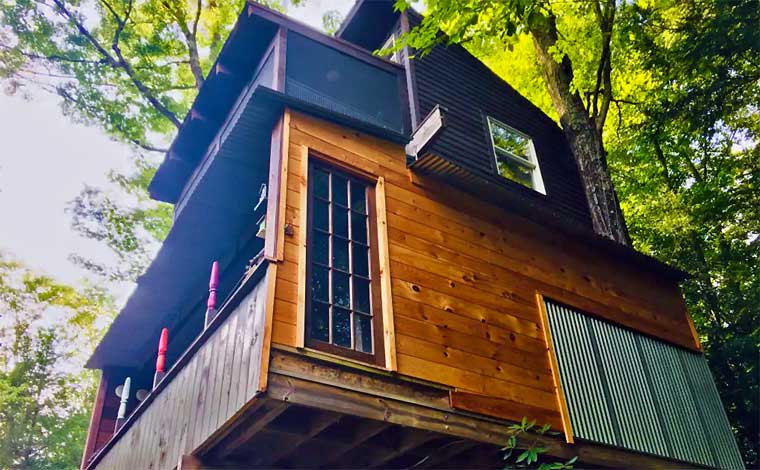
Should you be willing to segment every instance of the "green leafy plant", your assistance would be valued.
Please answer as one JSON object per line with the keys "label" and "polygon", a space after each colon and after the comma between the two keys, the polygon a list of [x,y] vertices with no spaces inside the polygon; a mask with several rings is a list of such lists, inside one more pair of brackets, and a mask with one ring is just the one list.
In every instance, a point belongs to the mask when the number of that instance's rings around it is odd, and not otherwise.
{"label": "green leafy plant", "polygon": [[[521,422],[509,426],[510,437],[509,437],[506,445],[500,450],[504,451],[505,469],[514,468],[527,468],[536,466],[540,470],[563,470],[572,469],[574,464],[577,460],[577,456],[570,459],[564,462],[557,461],[553,462],[539,462],[542,455],[546,453],[547,449],[543,447],[538,446],[538,437],[546,435],[550,431],[551,426],[546,424],[537,428],[535,420],[528,421],[524,416]],[[530,439],[531,434],[534,436],[531,444],[515,457],[515,453],[521,449],[520,443]],[[522,440],[521,436],[526,436]]]}

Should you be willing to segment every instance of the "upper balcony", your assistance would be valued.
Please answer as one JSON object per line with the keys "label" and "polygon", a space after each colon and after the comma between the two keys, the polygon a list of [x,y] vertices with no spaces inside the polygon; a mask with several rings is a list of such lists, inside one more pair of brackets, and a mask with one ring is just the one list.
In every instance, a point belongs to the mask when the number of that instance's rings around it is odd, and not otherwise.
{"label": "upper balcony", "polygon": [[329,36],[257,4],[247,4],[183,123],[177,136],[149,188],[154,199],[177,204],[182,199],[207,161],[212,158],[243,114],[251,115],[249,139],[268,146],[268,139],[274,119],[285,105],[328,117],[356,129],[400,143],[407,143],[410,128],[405,70],[401,65],[373,55],[366,50],[349,42]]}
{"label": "upper balcony", "polygon": [[152,198],[176,204],[174,225],[153,263],[138,281],[138,287],[89,363],[90,367],[141,365],[149,342],[125,338],[119,332],[139,328],[152,343],[163,325],[163,317],[154,312],[166,312],[179,320],[190,307],[186,299],[198,290],[200,280],[186,274],[206,272],[211,261],[227,258],[241,248],[242,241],[252,229],[251,212],[259,197],[261,187],[270,183],[272,132],[285,107],[304,110],[315,116],[326,116],[348,127],[404,144],[408,127],[404,117],[406,89],[404,69],[399,65],[373,55],[353,44],[327,36],[264,7],[252,4],[246,6],[191,109],[149,188]]}

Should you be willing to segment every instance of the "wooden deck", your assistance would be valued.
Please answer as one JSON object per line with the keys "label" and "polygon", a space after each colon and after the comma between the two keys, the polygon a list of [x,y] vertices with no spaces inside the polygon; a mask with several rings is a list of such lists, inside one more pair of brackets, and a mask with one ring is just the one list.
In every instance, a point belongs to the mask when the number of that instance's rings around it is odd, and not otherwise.
{"label": "wooden deck", "polygon": [[92,458],[87,469],[169,469],[176,466],[178,456],[193,451],[244,409],[260,388],[265,316],[267,280],[265,276],[245,288],[228,308],[223,307],[216,319],[167,374],[155,390],[143,401],[101,451]]}
{"label": "wooden deck", "polygon": [[[503,468],[501,449],[508,438],[508,422],[460,412],[451,408],[448,398],[450,391],[437,386],[400,379],[394,375],[333,363],[330,358],[311,357],[299,352],[280,348],[272,351],[268,391],[256,399],[245,415],[203,445],[192,455],[183,455],[181,469],[247,468]],[[523,443],[535,442],[549,451],[551,461],[578,456],[583,468],[596,467],[632,468],[686,468],[684,464],[607,447],[583,443],[567,445],[559,432],[548,436],[529,435]]]}

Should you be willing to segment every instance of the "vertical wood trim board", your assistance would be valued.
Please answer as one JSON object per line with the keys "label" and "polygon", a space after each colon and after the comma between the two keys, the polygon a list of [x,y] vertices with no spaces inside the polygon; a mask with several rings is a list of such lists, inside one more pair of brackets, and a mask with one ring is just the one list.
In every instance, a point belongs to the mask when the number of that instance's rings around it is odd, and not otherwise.
{"label": "vertical wood trim board", "polygon": [[280,169],[279,182],[278,205],[275,230],[277,234],[276,239],[276,246],[275,259],[279,262],[284,259],[284,225],[286,206],[287,184],[289,157],[290,110],[286,109],[283,114],[281,133],[279,136],[280,140]]}
{"label": "vertical wood trim board", "polygon": [[259,371],[259,381],[257,391],[265,391],[268,383],[268,375],[271,346],[276,285],[277,283],[277,271],[278,265],[275,263],[270,263],[267,269],[266,279],[265,318],[262,350]]}
{"label": "vertical wood trim board", "polygon": [[278,227],[280,224],[279,203],[280,197],[284,196],[281,192],[281,188],[280,184],[283,152],[281,150],[282,145],[284,145],[283,137],[284,129],[284,117],[276,122],[272,132],[270,144],[269,173],[267,185],[267,205],[264,256],[271,261],[277,261],[277,248],[283,235]]}
{"label": "vertical wood trim board", "polygon": [[703,352],[703,350],[699,336],[694,324],[693,319],[689,312],[684,299],[683,291],[679,288],[680,297],[680,301],[681,307],[692,336],[696,350],[699,352]]}
{"label": "vertical wood trim board", "polygon": [[540,292],[536,292],[536,300],[538,309],[540,314],[541,324],[544,334],[552,375],[557,397],[557,402],[560,413],[565,435],[566,442],[572,444],[574,440],[571,421],[567,404],[561,382],[558,362],[554,348],[544,298]]}
{"label": "vertical wood trim board", "polygon": [[299,227],[297,285],[296,338],[296,347],[303,348],[305,344],[305,333],[306,325],[305,318],[306,314],[307,268],[307,249],[308,227],[308,168],[309,162],[308,147],[302,145],[297,147],[300,161],[299,196]]}
{"label": "vertical wood trim board", "polygon": [[380,277],[380,287],[383,331],[384,335],[385,368],[393,371],[397,370],[394,320],[390,266],[390,256],[389,256],[385,188],[385,180],[381,175],[377,181],[375,194],[376,198],[378,253]]}
{"label": "vertical wood trim board", "polygon": [[285,87],[286,65],[287,37],[288,29],[283,26],[279,27],[275,41],[274,54],[274,83],[276,91],[284,92]]}
{"label": "vertical wood trim board", "polygon": [[108,380],[104,371],[101,371],[101,375],[93,407],[84,451],[80,468],[85,469],[90,456],[94,453],[98,435],[101,425],[101,420],[104,402],[108,387]]}

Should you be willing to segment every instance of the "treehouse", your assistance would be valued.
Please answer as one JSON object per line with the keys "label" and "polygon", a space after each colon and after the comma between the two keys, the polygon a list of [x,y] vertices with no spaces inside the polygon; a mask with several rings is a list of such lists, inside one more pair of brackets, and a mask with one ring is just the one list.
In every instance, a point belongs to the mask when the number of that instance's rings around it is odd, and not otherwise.
{"label": "treehouse", "polygon": [[517,446],[541,445],[550,459],[577,458],[582,467],[687,467],[742,468],[742,461],[678,285],[686,274],[594,234],[579,174],[564,136],[555,123],[461,47],[437,47],[425,57],[413,57],[406,49],[385,58],[373,54],[421,20],[415,12],[397,13],[389,1],[358,1],[334,38],[259,5],[246,5],[149,188],[153,198],[174,204],[174,222],[166,241],[86,366],[102,371],[81,468],[86,469],[190,469],[225,467],[355,467],[502,468],[501,449],[512,434],[509,426],[526,418],[551,427],[549,432],[521,434]]}

